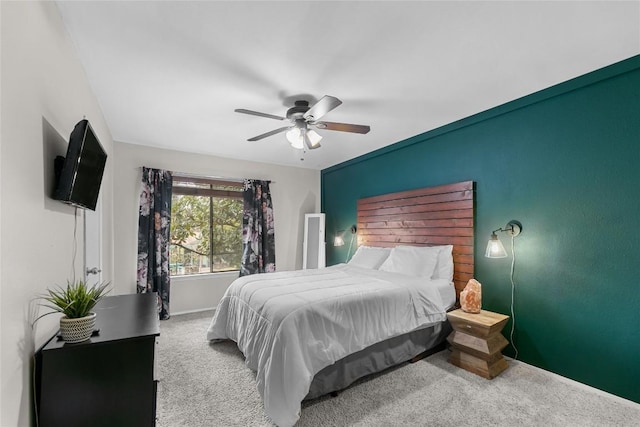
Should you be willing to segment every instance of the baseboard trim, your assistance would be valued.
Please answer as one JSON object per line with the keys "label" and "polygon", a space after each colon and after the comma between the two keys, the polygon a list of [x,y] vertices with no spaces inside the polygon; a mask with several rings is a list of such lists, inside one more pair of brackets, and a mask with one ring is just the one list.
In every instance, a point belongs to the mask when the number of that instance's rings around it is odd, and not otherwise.
{"label": "baseboard trim", "polygon": [[515,360],[507,356],[504,356],[510,364],[524,364],[532,368],[547,374],[559,380],[568,384],[591,392],[603,397],[614,400],[620,403],[636,409],[640,408],[640,404],[622,397],[599,389],[561,375],[527,363],[519,360]]}
{"label": "baseboard trim", "polygon": [[188,310],[176,312],[171,312],[171,316],[177,315],[190,314],[202,312],[207,311],[215,311],[217,307],[218,306],[213,306],[215,307],[204,308],[192,310]]}

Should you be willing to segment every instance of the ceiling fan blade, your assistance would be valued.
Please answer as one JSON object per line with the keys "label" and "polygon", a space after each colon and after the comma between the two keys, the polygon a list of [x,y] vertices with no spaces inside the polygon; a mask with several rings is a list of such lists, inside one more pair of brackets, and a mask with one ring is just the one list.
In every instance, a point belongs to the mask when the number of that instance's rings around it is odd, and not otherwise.
{"label": "ceiling fan blade", "polygon": [[337,131],[365,134],[370,131],[370,126],[343,123],[329,122],[314,122],[313,125],[320,129],[323,129]]}
{"label": "ceiling fan blade", "polygon": [[339,99],[329,95],[325,95],[306,112],[305,112],[303,116],[305,120],[310,121],[318,120],[326,114],[337,107],[343,103]]}
{"label": "ceiling fan blade", "polygon": [[248,139],[248,141],[257,141],[270,136],[289,130],[289,129],[294,126],[289,126],[285,127],[279,128],[278,129],[259,135],[252,138]]}
{"label": "ceiling fan blade", "polygon": [[251,110],[243,109],[236,109],[233,111],[240,113],[258,116],[268,118],[279,120],[284,120],[287,118],[283,117],[259,112]]}

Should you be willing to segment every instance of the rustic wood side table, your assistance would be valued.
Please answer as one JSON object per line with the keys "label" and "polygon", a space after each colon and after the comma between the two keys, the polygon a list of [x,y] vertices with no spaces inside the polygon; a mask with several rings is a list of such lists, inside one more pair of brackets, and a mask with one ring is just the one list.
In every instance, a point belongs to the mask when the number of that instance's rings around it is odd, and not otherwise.
{"label": "rustic wood side table", "polygon": [[501,333],[510,316],[483,310],[478,314],[469,313],[458,309],[446,314],[453,328],[452,332],[447,339],[452,347],[452,352],[449,358],[450,363],[488,379],[492,379],[506,369],[508,365],[501,352],[509,343]]}

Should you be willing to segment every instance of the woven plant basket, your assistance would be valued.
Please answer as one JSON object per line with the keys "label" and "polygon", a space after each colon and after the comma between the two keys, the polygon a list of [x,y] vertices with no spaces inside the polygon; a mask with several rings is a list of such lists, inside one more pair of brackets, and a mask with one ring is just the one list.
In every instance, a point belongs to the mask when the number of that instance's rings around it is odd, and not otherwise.
{"label": "woven plant basket", "polygon": [[81,318],[69,318],[66,316],[60,317],[60,330],[62,338],[65,342],[72,343],[77,343],[85,341],[90,338],[93,332],[95,325],[96,313],[90,313],[89,315]]}

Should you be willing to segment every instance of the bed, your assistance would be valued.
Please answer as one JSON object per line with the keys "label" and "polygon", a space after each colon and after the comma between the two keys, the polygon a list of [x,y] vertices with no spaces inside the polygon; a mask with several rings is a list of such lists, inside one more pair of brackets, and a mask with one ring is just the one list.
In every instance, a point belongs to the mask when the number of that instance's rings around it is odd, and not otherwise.
{"label": "bed", "polygon": [[450,329],[446,317],[446,311],[455,306],[459,292],[473,275],[473,182],[458,183],[367,198],[358,200],[358,249],[349,263],[335,265],[322,269],[272,273],[241,277],[231,285],[220,302],[207,333],[207,339],[211,341],[230,339],[236,342],[244,355],[247,366],[256,372],[257,387],[263,399],[266,413],[278,426],[293,426],[299,417],[301,402],[346,387],[359,378],[421,356],[443,343]]}

